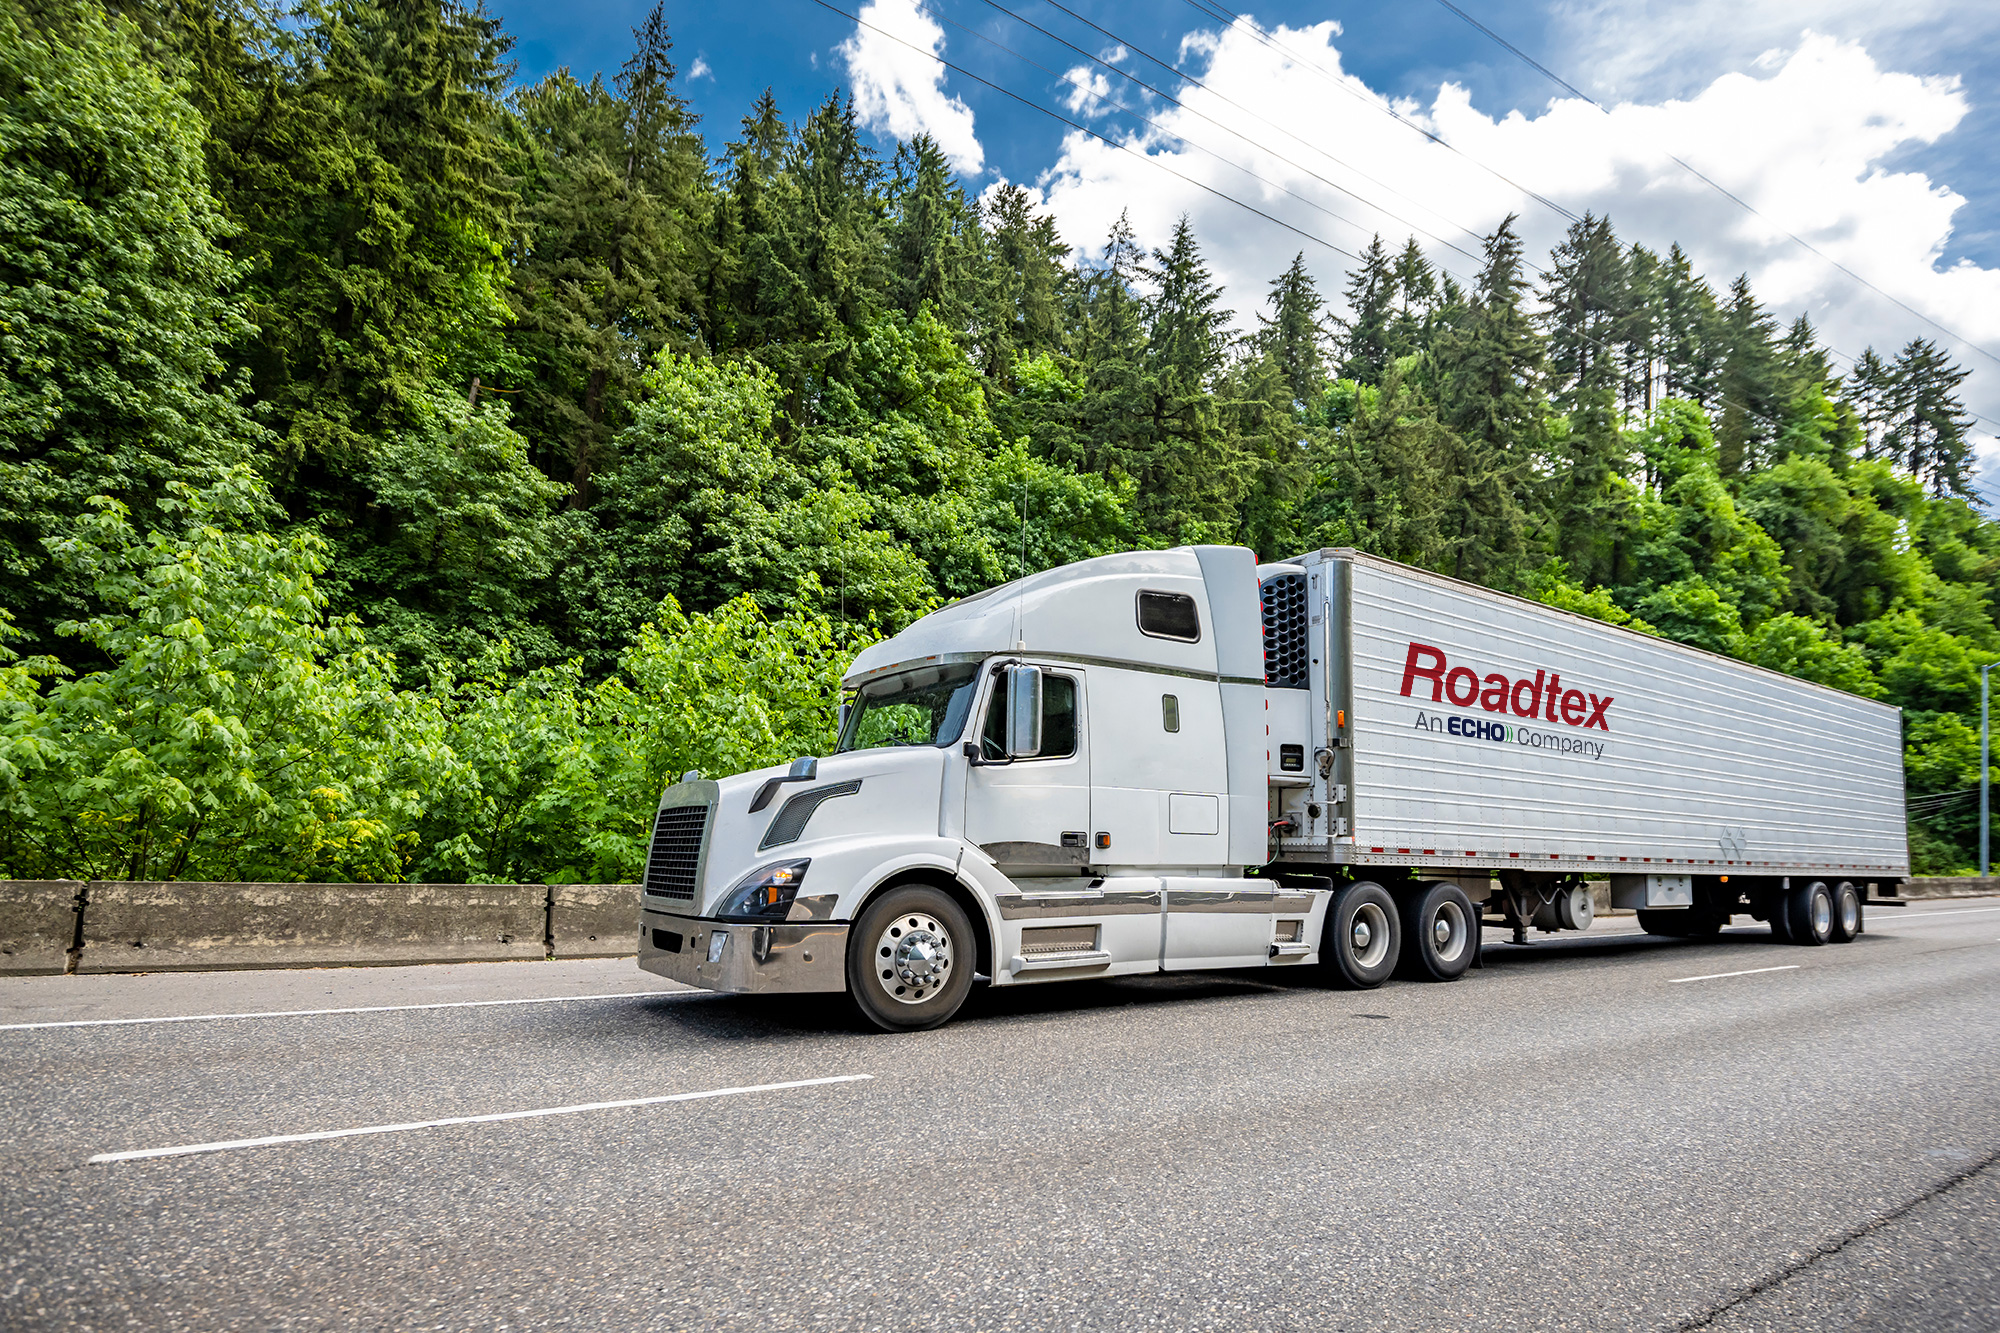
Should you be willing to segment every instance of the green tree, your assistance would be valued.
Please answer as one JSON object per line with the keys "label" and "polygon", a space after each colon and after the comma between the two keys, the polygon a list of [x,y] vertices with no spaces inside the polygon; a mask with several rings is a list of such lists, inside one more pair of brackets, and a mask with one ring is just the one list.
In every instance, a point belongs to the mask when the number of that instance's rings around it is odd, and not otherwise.
{"label": "green tree", "polygon": [[92,496],[114,496],[141,532],[158,523],[169,484],[204,486],[250,456],[263,438],[224,367],[222,351],[250,330],[231,291],[244,272],[222,249],[230,230],[208,187],[201,119],[144,59],[134,26],[88,5],[52,5],[32,28],[17,7],[0,8],[0,373],[0,605],[11,612],[34,654],[61,651],[54,632],[58,621],[91,613],[90,585],[52,563],[45,545],[84,513]]}
{"label": "green tree", "polygon": [[325,542],[302,530],[284,539],[256,529],[266,503],[260,480],[240,467],[202,491],[171,481],[160,509],[180,524],[140,532],[123,504],[106,498],[53,546],[61,567],[90,583],[103,611],[63,627],[92,646],[107,666],[51,682],[39,699],[16,699],[5,740],[18,776],[0,825],[9,876],[125,879],[386,880],[401,879],[428,784],[452,763],[434,708],[391,687],[388,662],[364,645],[353,621],[329,620],[316,579],[328,566]]}

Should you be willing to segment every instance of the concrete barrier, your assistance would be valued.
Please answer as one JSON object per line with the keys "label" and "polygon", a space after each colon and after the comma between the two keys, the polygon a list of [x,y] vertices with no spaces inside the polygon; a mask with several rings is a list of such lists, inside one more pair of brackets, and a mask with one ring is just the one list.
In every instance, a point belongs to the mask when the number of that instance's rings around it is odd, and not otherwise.
{"label": "concrete barrier", "polygon": [[1919,899],[2000,896],[2000,876],[1963,876],[1959,877],[1926,877],[1912,878],[1903,884],[1900,896],[1907,899]]}
{"label": "concrete barrier", "polygon": [[549,956],[556,959],[636,956],[639,913],[639,885],[553,885],[549,890]]}
{"label": "concrete barrier", "polygon": [[0,975],[62,974],[65,970],[77,927],[77,915],[85,882],[59,880],[55,881],[0,881]]}
{"label": "concrete barrier", "polygon": [[79,973],[91,973],[518,960],[546,958],[547,890],[540,885],[341,884],[160,882],[92,882],[87,889]]}

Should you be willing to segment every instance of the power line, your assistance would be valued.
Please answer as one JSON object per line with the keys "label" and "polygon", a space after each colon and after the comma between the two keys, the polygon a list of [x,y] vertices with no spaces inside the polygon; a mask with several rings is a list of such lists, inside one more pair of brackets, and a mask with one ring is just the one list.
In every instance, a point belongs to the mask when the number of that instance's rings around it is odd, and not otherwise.
{"label": "power line", "polygon": [[[1669,159],[1700,181],[1832,267],[1948,337],[2000,365],[2000,356],[1917,310],[1829,256],[1799,236],[1778,224],[1746,201],[1713,180],[1682,158],[1669,152]],[[1441,5],[1563,89],[1609,117],[1609,110],[1467,13],[1451,0],[1436,0]]]}
{"label": "power line", "polygon": [[1118,142],[1099,132],[1027,99],[920,46],[846,11],[828,0],[812,0],[818,5],[907,48],[1006,97],[1121,151],[1125,152],[1205,192],[1238,206],[1282,228],[1359,263],[1359,256],[1329,241],[1176,170],[1155,158]]}
{"label": "power line", "polygon": [[[1341,185],[1247,137],[1242,132],[1220,122],[1133,74],[1087,51],[994,0],[980,0],[984,4],[1055,41],[1075,53],[1181,109],[1199,117],[1236,138],[1398,222],[1477,262],[1480,257]],[[1184,82],[1248,116],[1369,183],[1431,213],[1462,234],[1478,239],[1479,234],[1369,174],[1238,102],[1191,75],[1159,59],[1144,48],[1092,22],[1054,0],[1046,2]]]}
{"label": "power line", "polygon": [[[1330,218],[1363,232],[1371,232],[1371,228],[1332,210],[1320,203],[1225,157],[1151,117],[1112,100],[1108,105],[1114,110],[1130,116],[1183,144],[1198,150],[1266,187],[1281,192]],[[1102,106],[1108,104],[1104,97],[1020,52],[933,9],[919,0],[918,7],[935,19],[956,28],[1046,74],[1068,84],[1096,104]],[[1277,154],[1271,154],[1280,162],[1302,172],[1407,226],[1423,231],[1407,220],[1382,210],[1371,201]],[[1097,61],[1172,104],[1200,117],[1233,137],[1244,139],[1240,133],[1185,105],[1170,95],[1148,85],[1104,62]],[[1024,19],[1019,21],[1093,60],[1097,59]],[[1476,262],[1480,257],[1424,231],[1424,234]],[[990,0],[984,1],[1012,17],[1021,18]]]}
{"label": "power line", "polygon": [[[1238,27],[1267,48],[1280,52],[1295,62],[1316,72],[1331,85],[1431,142],[1465,160],[1571,222],[1578,221],[1577,215],[1569,209],[1515,181],[1501,172],[1458,148],[1434,132],[1411,121],[1383,102],[1357,92],[1344,81],[1304,55],[1271,37],[1252,19],[1228,9],[1217,0],[1187,0],[1188,4],[1206,17]],[[1101,33],[1106,31],[1086,19],[1075,17]],[[1047,0],[1057,8],[1064,8],[1053,0]]]}

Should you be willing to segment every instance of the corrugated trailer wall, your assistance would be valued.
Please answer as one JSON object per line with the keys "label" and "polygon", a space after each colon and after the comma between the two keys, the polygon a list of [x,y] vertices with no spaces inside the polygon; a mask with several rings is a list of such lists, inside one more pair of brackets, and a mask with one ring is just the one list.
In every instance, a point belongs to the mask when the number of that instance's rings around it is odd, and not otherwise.
{"label": "corrugated trailer wall", "polygon": [[1607,872],[1659,867],[1695,873],[1837,871],[1899,876],[1908,872],[1899,711],[1889,706],[1370,557],[1330,552],[1309,559],[1350,561],[1353,860]]}

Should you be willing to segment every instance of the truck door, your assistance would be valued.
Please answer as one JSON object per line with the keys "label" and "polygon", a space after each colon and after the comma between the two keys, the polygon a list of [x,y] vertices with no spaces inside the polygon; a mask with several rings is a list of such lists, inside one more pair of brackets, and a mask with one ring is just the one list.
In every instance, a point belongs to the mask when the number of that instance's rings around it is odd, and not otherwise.
{"label": "truck door", "polygon": [[1088,682],[1084,670],[1067,666],[1046,668],[1042,678],[1042,743],[1037,757],[1008,760],[1005,746],[1006,684],[1003,666],[994,671],[977,733],[983,761],[967,771],[964,827],[968,839],[978,844],[1013,882],[1016,891],[998,895],[1002,930],[995,949],[996,980],[1037,981],[1155,971],[1159,961],[1161,892],[1158,878],[1092,876],[1092,738],[1085,723]]}
{"label": "truck door", "polygon": [[1043,673],[1041,749],[1037,757],[1009,759],[1005,749],[1006,677],[1003,665],[990,670],[990,686],[978,733],[981,761],[967,773],[964,829],[968,840],[982,847],[1006,872],[1075,873],[1088,864],[1091,797],[1089,738],[1082,724],[1084,680],[1081,670],[1051,669]]}

